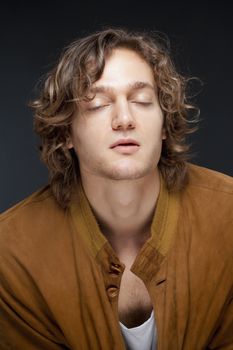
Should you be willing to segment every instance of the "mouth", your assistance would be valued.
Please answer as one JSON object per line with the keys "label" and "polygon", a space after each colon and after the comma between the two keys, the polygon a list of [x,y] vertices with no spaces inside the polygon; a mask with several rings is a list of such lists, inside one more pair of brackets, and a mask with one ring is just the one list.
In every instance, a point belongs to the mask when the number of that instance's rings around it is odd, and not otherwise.
{"label": "mouth", "polygon": [[140,146],[138,142],[136,140],[130,139],[121,139],[119,140],[110,146],[111,149],[118,147],[131,147],[135,146],[138,147]]}
{"label": "mouth", "polygon": [[118,153],[125,154],[130,154],[134,153],[139,149],[140,145],[136,140],[128,139],[123,139],[119,140],[109,147]]}

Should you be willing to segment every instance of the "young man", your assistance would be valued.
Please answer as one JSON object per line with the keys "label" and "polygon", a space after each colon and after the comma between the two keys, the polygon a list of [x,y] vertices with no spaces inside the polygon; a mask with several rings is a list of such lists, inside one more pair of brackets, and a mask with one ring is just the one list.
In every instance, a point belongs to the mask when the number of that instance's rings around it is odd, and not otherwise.
{"label": "young man", "polygon": [[2,215],[0,223],[0,309],[1,349],[46,350],[54,349],[95,350],[148,349],[170,350],[233,349],[233,253],[233,179],[225,175],[187,163],[187,149],[184,136],[193,130],[188,127],[188,113],[193,107],[187,103],[185,96],[186,80],[176,72],[167,52],[158,41],[144,34],[130,33],[126,31],[109,29],[96,33],[71,44],[63,54],[57,66],[47,76],[39,99],[32,104],[35,110],[35,128],[41,139],[41,154],[50,171],[50,186],[37,192]]}

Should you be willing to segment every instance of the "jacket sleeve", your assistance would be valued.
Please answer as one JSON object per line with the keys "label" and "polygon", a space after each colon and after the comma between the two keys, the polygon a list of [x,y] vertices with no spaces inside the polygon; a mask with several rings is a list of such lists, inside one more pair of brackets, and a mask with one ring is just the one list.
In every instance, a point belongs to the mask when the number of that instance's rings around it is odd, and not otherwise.
{"label": "jacket sleeve", "polygon": [[16,257],[8,255],[3,256],[1,248],[0,255],[0,350],[12,349],[17,350],[55,350],[68,349],[62,337],[62,333],[54,321],[47,305],[30,275],[25,267],[18,261]]}
{"label": "jacket sleeve", "polygon": [[233,350],[233,296],[231,296],[231,298],[229,302],[228,302],[222,317],[219,325],[209,345],[208,349],[211,350]]}

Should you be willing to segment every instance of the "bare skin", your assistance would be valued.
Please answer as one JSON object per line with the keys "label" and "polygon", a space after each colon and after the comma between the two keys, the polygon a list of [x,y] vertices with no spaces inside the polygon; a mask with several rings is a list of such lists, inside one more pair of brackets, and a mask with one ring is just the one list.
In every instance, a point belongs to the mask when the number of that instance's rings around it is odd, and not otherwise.
{"label": "bare skin", "polygon": [[159,178],[156,169],[147,176],[137,180],[129,180],[113,182],[111,187],[109,182],[100,178],[97,184],[91,176],[83,178],[82,182],[88,199],[102,231],[112,246],[119,258],[125,265],[125,269],[122,277],[118,303],[119,318],[121,322],[129,328],[138,326],[148,319],[153,308],[149,294],[142,280],[130,271],[130,269],[139,251],[145,242],[150,236],[150,227],[154,212],[159,191]]}
{"label": "bare skin", "polygon": [[[148,318],[152,310],[152,305],[147,289],[141,280],[131,272],[130,268],[142,246],[150,235],[150,226],[156,206],[160,185],[157,165],[161,154],[162,141],[165,137],[163,126],[163,115],[159,105],[153,73],[149,65],[135,52],[125,49],[116,49],[106,62],[103,74],[99,80],[95,83],[96,95],[93,101],[83,103],[83,115],[75,119],[72,126],[72,137],[69,147],[74,149],[79,159],[81,177],[83,186],[88,199],[104,234],[109,241],[119,258],[126,266],[122,279],[118,303],[120,320],[128,327],[137,326]],[[120,149],[112,149],[110,145],[123,138],[129,138],[137,141],[140,145],[135,152],[129,152],[127,146]]]}

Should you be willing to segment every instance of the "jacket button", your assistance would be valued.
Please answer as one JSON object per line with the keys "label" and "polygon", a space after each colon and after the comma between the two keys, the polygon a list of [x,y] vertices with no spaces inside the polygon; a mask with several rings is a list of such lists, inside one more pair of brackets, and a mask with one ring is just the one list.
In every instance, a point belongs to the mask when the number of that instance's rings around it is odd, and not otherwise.
{"label": "jacket button", "polygon": [[117,296],[118,294],[118,288],[119,287],[115,286],[112,285],[107,288],[107,293],[109,297],[113,298]]}
{"label": "jacket button", "polygon": [[110,273],[118,275],[121,273],[121,265],[113,263],[111,263],[110,268]]}

